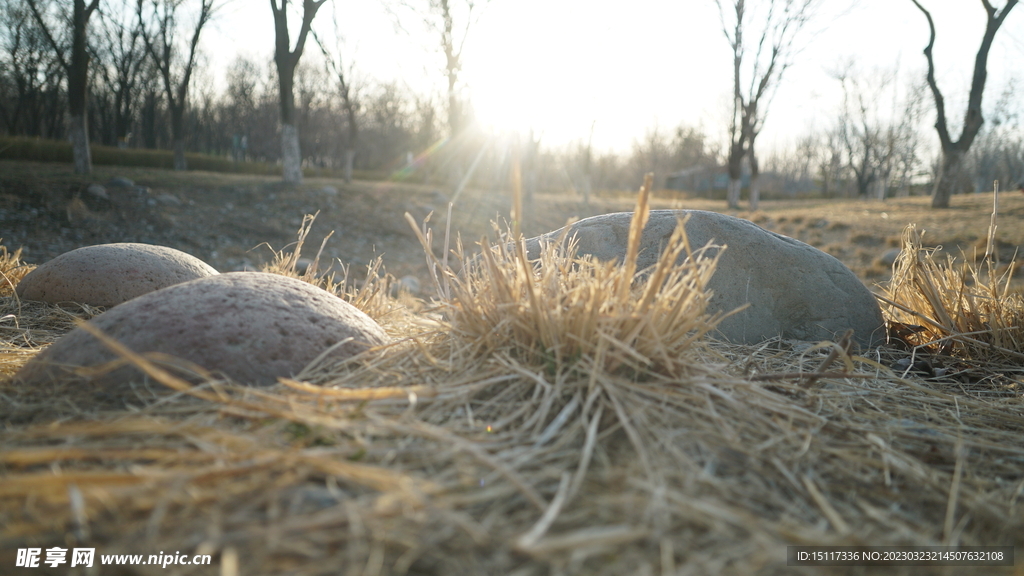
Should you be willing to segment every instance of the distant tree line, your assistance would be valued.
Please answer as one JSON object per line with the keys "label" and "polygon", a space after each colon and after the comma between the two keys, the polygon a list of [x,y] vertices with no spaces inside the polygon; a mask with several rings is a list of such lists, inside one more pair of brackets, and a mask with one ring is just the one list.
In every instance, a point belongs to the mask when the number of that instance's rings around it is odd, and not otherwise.
{"label": "distant tree line", "polygon": [[[88,45],[90,60],[86,113],[89,141],[110,146],[173,149],[177,140],[184,151],[232,157],[240,161],[278,162],[282,159],[278,71],[269,56],[264,60],[238,56],[223,73],[223,91],[216,93],[210,73],[190,50],[197,23],[188,28],[186,15],[171,11],[179,4],[131,0],[105,0],[92,21]],[[354,166],[361,170],[390,172],[413,166],[416,178],[448,179],[450,155],[422,153],[444,146],[452,125],[446,106],[460,105],[461,150],[482,154],[473,179],[478,183],[506,183],[515,144],[509,140],[488,143],[488,136],[472,128],[472,105],[447,92],[444,96],[417,95],[395,82],[358,82],[334,58],[332,47],[322,46],[323,50],[310,50],[294,69],[294,115],[304,164],[344,169],[347,153],[354,151]],[[585,195],[594,190],[634,188],[646,172],[655,171],[662,177],[677,169],[699,163],[714,168],[720,161],[712,139],[701,129],[683,126],[674,131],[654,126],[626,155],[594,151],[589,143],[575,143],[556,149],[542,146],[540,139],[522,143],[521,161],[530,163],[528,180],[535,187],[558,189],[572,188]],[[26,0],[0,0],[0,134],[58,139],[68,138],[68,82]],[[209,19],[212,2],[196,0],[200,18]],[[183,36],[182,49],[175,53],[174,35]],[[191,79],[191,90],[181,91],[186,75]],[[56,10],[52,3],[40,2],[44,10]],[[456,167],[460,173],[469,167],[465,161]]]}
{"label": "distant tree line", "polygon": [[[472,20],[473,10],[455,11],[455,2],[429,3],[417,13],[441,40],[447,89],[443,94],[417,95],[399,83],[370,81],[353,73],[353,63],[341,60],[341,45],[330,45],[314,32],[268,46],[265,59],[238,56],[222,73],[219,92],[201,54],[199,36],[205,24],[217,16],[217,0],[74,0],[0,0],[0,135],[71,139],[77,126],[84,128],[90,141],[111,146],[172,149],[183,151],[211,154],[243,161],[282,162],[290,147],[281,145],[284,126],[292,122],[302,164],[342,170],[358,169],[437,183],[452,192],[465,182],[506,190],[513,163],[520,162],[524,192],[574,189],[585,202],[597,191],[633,189],[647,172],[654,172],[660,184],[725,198],[735,207],[742,186],[757,195],[882,198],[928,192],[943,170],[941,152],[920,129],[933,115],[928,88],[922,73],[902,74],[897,70],[862,70],[849,63],[837,66],[832,75],[844,95],[831,122],[815,128],[789,146],[754,155],[754,141],[762,127],[771,93],[789,62],[793,36],[749,33],[775,41],[777,58],[751,64],[750,92],[734,87],[734,105],[729,134],[690,125],[649,127],[628,149],[616,152],[594,149],[591,135],[555,148],[531,133],[508,138],[483,133],[473,121],[472,103],[460,92],[459,65],[463,43],[452,39],[453,30],[469,30],[452,19]],[[1007,189],[1024,181],[1024,138],[1012,84],[994,104],[987,105],[973,145],[960,161],[972,190],[988,190],[996,179]],[[743,55],[741,30],[753,16],[742,0],[722,4],[723,29],[736,54]],[[76,104],[81,81],[72,72],[77,41],[85,39],[88,97]],[[323,1],[301,0],[295,10],[305,29]],[[807,0],[793,4],[788,30],[798,30],[806,20]],[[291,83],[280,83],[276,59],[293,65]],[[286,116],[281,99],[284,84],[291,95],[291,109]],[[78,103],[84,107],[84,122],[71,122]],[[288,9],[288,2],[273,3],[276,18]],[[331,39],[340,38],[337,20]],[[300,40],[307,45],[300,61]]]}

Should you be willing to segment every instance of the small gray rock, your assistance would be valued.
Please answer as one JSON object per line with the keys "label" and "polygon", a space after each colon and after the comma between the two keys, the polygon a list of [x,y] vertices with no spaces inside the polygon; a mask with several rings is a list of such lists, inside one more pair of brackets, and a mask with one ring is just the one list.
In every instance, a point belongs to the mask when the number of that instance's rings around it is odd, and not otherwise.
{"label": "small gray rock", "polygon": [[134,187],[135,183],[131,180],[127,178],[118,176],[110,179],[107,184],[108,187],[123,187],[127,188]]}
{"label": "small gray rock", "polygon": [[297,258],[295,266],[295,272],[300,275],[305,275],[310,268],[314,262],[312,259],[306,258]]}
{"label": "small gray rock", "polygon": [[327,185],[320,190],[326,195],[331,196],[335,196],[338,194],[338,190],[335,186]]}
{"label": "small gray rock", "polygon": [[183,202],[176,196],[172,194],[168,193],[162,193],[156,197],[156,201],[166,206],[170,206],[179,207],[183,205]]}
{"label": "small gray rock", "polygon": [[135,243],[117,243],[83,247],[63,254],[43,264],[25,276],[16,287],[18,297],[51,303],[73,302],[99,306],[114,306],[155,290],[199,278],[219,274],[216,270],[201,260],[183,252],[168,247]]}
{"label": "small gray rock", "polygon": [[446,209],[449,202],[449,197],[440,191],[435,189],[430,192],[430,196],[433,203],[443,205]]}
{"label": "small gray rock", "polygon": [[901,248],[893,248],[883,253],[879,258],[879,263],[885,266],[890,267],[895,263],[898,257],[901,252]]}
{"label": "small gray rock", "polygon": [[397,283],[396,287],[399,292],[407,292],[413,295],[419,295],[421,287],[418,278],[412,275],[403,276]]}
{"label": "small gray rock", "polygon": [[[390,340],[379,325],[359,310],[332,294],[299,280],[262,272],[236,272],[203,278],[150,293],[113,308],[89,321],[92,326],[137,352],[157,352],[183,359],[216,373],[221,373],[240,383],[255,385],[269,385],[277,382],[278,377],[294,376],[324,351],[335,346],[330,357],[343,359]],[[87,381],[103,388],[114,388],[141,376],[134,367],[125,366],[104,374],[87,377],[72,372],[76,367],[97,366],[116,358],[109,348],[83,329],[76,328],[36,356],[15,375],[15,380],[32,385],[47,385],[57,381]]]}
{"label": "small gray rock", "polygon": [[[835,258],[803,242],[765,230],[749,221],[713,212],[677,210],[656,210],[652,212],[642,237],[637,265],[638,271],[653,266],[681,217],[690,215],[686,228],[690,242],[695,250],[712,241],[718,246],[727,246],[707,287],[714,292],[708,312],[733,311],[748,302],[749,308],[722,321],[717,330],[727,341],[753,343],[777,336],[799,340],[831,339],[852,328],[856,340],[863,345],[876,345],[885,338],[884,322],[876,299],[852,271]],[[631,213],[615,213],[587,218],[573,224],[571,230],[579,241],[579,255],[591,255],[600,260],[623,260],[626,249]],[[540,240],[557,241],[562,229],[527,241],[528,254],[534,258],[539,252]]]}
{"label": "small gray rock", "polygon": [[105,200],[109,200],[109,196],[107,191],[101,184],[91,183],[86,189],[86,193],[97,198]]}

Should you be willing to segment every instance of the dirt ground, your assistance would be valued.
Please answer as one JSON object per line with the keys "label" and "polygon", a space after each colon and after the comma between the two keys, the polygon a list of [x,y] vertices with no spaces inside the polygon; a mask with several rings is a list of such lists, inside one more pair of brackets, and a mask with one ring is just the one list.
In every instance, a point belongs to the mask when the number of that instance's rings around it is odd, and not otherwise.
{"label": "dirt ground", "polygon": [[[287,186],[270,177],[109,167],[97,167],[90,177],[75,176],[67,165],[2,161],[0,165],[0,242],[10,249],[23,248],[25,260],[36,265],[80,246],[110,242],[140,242],[171,246],[201,258],[223,272],[257,267],[295,240],[303,215],[319,212],[302,255],[312,258],[324,237],[334,231],[324,248],[324,260],[350,265],[355,279],[375,256],[382,255],[386,270],[397,278],[412,274],[426,287],[427,269],[421,246],[403,215],[408,212],[419,223],[433,211],[429,224],[435,231],[435,251],[440,253],[448,198],[438,187],[402,182],[354,182],[348,185],[336,180],[308,179],[300,186]],[[720,211],[749,219],[766,228],[802,240],[838,257],[870,285],[887,279],[903,228],[912,222],[925,231],[925,244],[940,245],[953,255],[984,253],[993,200],[992,193],[954,197],[949,210],[931,210],[925,197],[873,201],[855,200],[794,200],[764,201],[760,211],[727,211],[724,203],[667,191],[656,192],[652,208],[679,208]],[[528,206],[523,231],[531,236],[561,227],[569,219],[631,209],[635,199],[633,193],[597,194],[587,203],[570,192],[562,194],[538,194]],[[451,228],[469,247],[484,235],[494,235],[490,221],[507,219],[511,203],[507,190],[467,190],[455,201]],[[1024,194],[1010,192],[1001,194],[997,233],[1000,263],[1017,267],[1016,256],[1024,242]],[[135,186],[110,185],[114,177],[128,178]]]}
{"label": "dirt ground", "polygon": [[[563,300],[559,291],[482,290],[466,290],[443,323],[413,310],[414,300],[379,298],[382,325],[400,340],[360,366],[325,362],[288,385],[259,389],[214,379],[181,395],[177,380],[153,377],[122,396],[70,383],[49,387],[4,380],[0,418],[5,424],[0,462],[0,566],[12,566],[21,547],[94,547],[98,555],[211,554],[214,565],[186,569],[118,566],[116,574],[333,574],[338,572],[432,574],[789,574],[785,553],[790,545],[1021,545],[1021,347],[996,348],[997,322],[978,332],[958,329],[980,344],[960,358],[882,346],[869,358],[778,339],[754,346],[716,342],[693,344],[690,330],[662,330],[657,318],[680,318],[696,310],[657,299],[641,324],[627,294],[618,295],[619,308],[602,309],[610,289],[592,290],[572,321],[559,314]],[[26,248],[25,259],[37,265],[76,246],[132,240],[176,247],[227,271],[257,266],[294,240],[304,215],[320,211],[304,253],[310,257],[332,229],[324,253],[358,269],[378,254],[396,277],[414,274],[427,286],[424,253],[403,214],[421,220],[434,209],[435,253],[443,242],[445,195],[433,187],[405,183],[314,180],[289,188],[273,178],[101,167],[86,179],[59,165],[0,162],[0,237],[7,248]],[[833,252],[872,286],[887,277],[884,257],[898,246],[903,227],[915,222],[930,245],[943,244],[950,252],[984,250],[993,196],[955,196],[951,210],[931,211],[926,197],[887,201],[768,201],[760,211],[734,214]],[[8,298],[5,369],[12,372],[94,309],[73,310]],[[567,193],[537,195],[523,226],[527,236],[559,228],[567,219],[632,208],[635,193],[596,195],[588,204]],[[510,211],[508,192],[469,190],[456,201],[451,225],[470,245]],[[1024,240],[1024,194],[1001,196],[997,236],[1004,266]],[[724,210],[724,204],[660,191],[651,207]],[[657,346],[673,371],[644,368],[634,345]],[[999,319],[1011,341],[1020,317],[1019,300],[1007,299]],[[588,342],[594,352],[568,351],[541,339],[550,327],[563,342]],[[957,567],[956,574],[1009,574],[1013,567]],[[870,570],[834,567],[812,573],[863,574]],[[506,280],[519,277],[521,266],[498,272]],[[135,181],[129,186],[110,183],[115,176]]]}

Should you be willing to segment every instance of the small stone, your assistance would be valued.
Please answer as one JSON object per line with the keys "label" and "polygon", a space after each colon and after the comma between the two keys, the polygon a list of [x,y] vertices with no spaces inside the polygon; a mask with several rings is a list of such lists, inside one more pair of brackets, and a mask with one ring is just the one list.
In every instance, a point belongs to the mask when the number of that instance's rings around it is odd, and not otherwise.
{"label": "small stone", "polygon": [[901,248],[892,248],[883,253],[879,258],[878,262],[882,265],[887,267],[891,267],[896,261],[898,257],[901,252]]}
{"label": "small stone", "polygon": [[101,184],[91,183],[86,189],[86,193],[97,198],[105,200],[109,200],[109,196],[107,191]]}
{"label": "small stone", "polygon": [[420,292],[420,282],[415,276],[409,275],[405,275],[397,282],[397,290],[400,292],[407,292],[414,295],[418,295]]}
{"label": "small stone", "polygon": [[329,196],[335,196],[338,194],[338,190],[335,186],[327,185],[320,190],[325,194]]}
{"label": "small stone", "polygon": [[[331,359],[344,359],[390,340],[378,324],[362,312],[336,296],[300,280],[262,272],[236,272],[198,279],[147,294],[111,309],[89,321],[92,326],[136,352],[145,353],[156,352],[185,360],[216,374],[223,374],[240,383],[252,385],[272,385],[281,377],[292,377],[329,348]],[[142,374],[130,365],[102,374],[84,375],[74,372],[75,367],[99,366],[116,358],[109,348],[84,329],[77,327],[32,359],[14,377],[17,382],[43,386],[59,381],[86,381],[106,389],[140,379]]]}
{"label": "small stone", "polygon": [[114,306],[155,290],[199,278],[219,274],[216,270],[201,260],[183,252],[168,247],[136,243],[117,243],[83,247],[63,254],[43,264],[25,276],[16,287],[18,297],[51,303],[72,302],[98,306]]}
{"label": "small stone", "polygon": [[172,194],[168,193],[162,193],[156,197],[156,201],[166,206],[172,206],[179,207],[183,205],[183,202],[176,196]]}
{"label": "small stone", "polygon": [[436,189],[432,190],[430,194],[432,202],[438,204],[445,206],[446,209],[449,202],[449,199],[447,195]]}
{"label": "small stone", "polygon": [[[708,312],[729,312],[749,303],[748,308],[723,320],[718,326],[719,335],[732,342],[755,343],[774,337],[813,341],[836,338],[848,329],[854,329],[854,339],[863,345],[876,345],[885,338],[884,322],[876,299],[852,271],[835,258],[803,242],[765,230],[749,221],[715,212],[679,210],[653,210],[642,236],[637,263],[637,271],[654,266],[663,247],[675,229],[679,218],[690,215],[686,227],[690,244],[696,249],[712,242],[716,246],[727,246],[707,287],[714,294],[709,303]],[[606,261],[624,259],[632,213],[615,213],[583,219],[570,227],[578,242],[578,253]],[[532,258],[539,254],[540,240],[557,241],[562,229],[527,241],[528,252]],[[719,249],[710,249],[708,255],[714,255]]]}
{"label": "small stone", "polygon": [[305,275],[310,268],[313,264],[313,260],[308,258],[300,258],[296,261],[295,268],[295,272],[300,275]]}
{"label": "small stone", "polygon": [[127,178],[118,176],[110,179],[107,184],[108,187],[124,187],[128,188],[136,186],[134,182]]}

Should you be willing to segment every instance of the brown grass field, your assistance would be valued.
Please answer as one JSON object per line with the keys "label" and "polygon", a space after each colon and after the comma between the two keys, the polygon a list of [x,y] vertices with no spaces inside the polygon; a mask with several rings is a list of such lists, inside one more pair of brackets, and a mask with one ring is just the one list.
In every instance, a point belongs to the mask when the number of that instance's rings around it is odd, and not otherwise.
{"label": "brown grass field", "polygon": [[[955,197],[950,210],[931,211],[926,200],[765,202],[763,211],[736,214],[832,252],[882,296],[893,341],[875,350],[856,350],[846,341],[811,343],[775,340],[751,347],[716,341],[702,286],[715,261],[662,259],[652,276],[665,282],[635,283],[630,265],[614,266],[549,250],[536,274],[517,251],[496,240],[488,220],[509,215],[509,195],[471,190],[454,209],[451,226],[465,241],[467,254],[484,234],[496,245],[461,275],[459,254],[437,273],[445,298],[434,296],[427,263],[441,263],[446,222],[438,210],[422,240],[404,220],[407,211],[417,223],[440,202],[429,186],[311,180],[292,190],[263,177],[98,168],[92,182],[123,175],[177,201],[113,197],[105,204],[83,199],[84,181],[53,165],[0,163],[0,233],[17,237],[0,261],[0,422],[0,573],[13,573],[18,548],[94,547],[99,554],[211,554],[213,566],[109,566],[71,574],[514,574],[519,576],[577,574],[1024,574],[1024,382],[1024,301],[1016,289],[1015,249],[1024,242],[1024,195],[1000,194],[995,243],[997,258],[986,262],[993,195]],[[59,307],[17,300],[11,288],[30,266],[82,242],[120,240],[167,242],[229,271],[239,260],[331,289],[376,319],[396,341],[345,363],[316,362],[290,380],[262,390],[212,377],[193,387],[154,358],[109,344],[147,375],[121,396],[57,382],[46,388],[24,386],[10,377],[46,345],[101,309]],[[787,546],[1016,546],[1016,566],[787,566]],[[645,206],[641,193],[597,195],[588,206],[572,195],[539,194],[525,210],[524,233],[531,235],[560,227],[569,218]],[[297,249],[310,258],[329,230],[337,230],[323,253],[359,268],[377,251],[390,274],[419,276],[422,294],[393,293],[393,277],[378,270],[336,283],[294,270]],[[723,209],[722,203],[654,191],[649,208]],[[289,247],[304,214],[320,210],[304,244]],[[902,248],[893,268],[878,262],[890,248]],[[681,235],[666,250],[687,249]],[[946,253],[970,255],[949,263]],[[250,250],[264,240],[274,249]]]}

